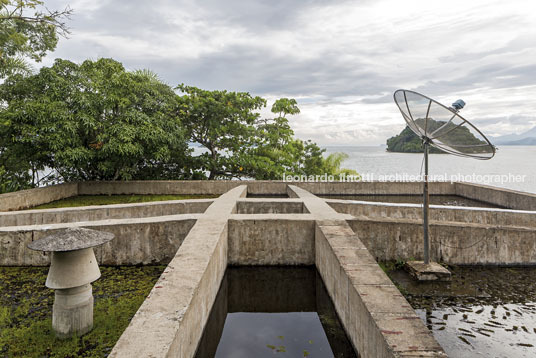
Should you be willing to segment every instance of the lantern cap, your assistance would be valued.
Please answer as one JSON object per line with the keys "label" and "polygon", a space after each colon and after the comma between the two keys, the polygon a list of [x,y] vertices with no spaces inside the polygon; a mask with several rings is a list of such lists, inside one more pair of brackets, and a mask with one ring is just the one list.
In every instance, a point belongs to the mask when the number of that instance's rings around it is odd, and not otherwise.
{"label": "lantern cap", "polygon": [[75,227],[77,228],[68,228],[60,232],[56,232],[43,238],[32,242],[28,244],[28,248],[38,251],[57,252],[61,252],[79,250],[98,246],[110,241],[114,238],[114,234],[90,229]]}

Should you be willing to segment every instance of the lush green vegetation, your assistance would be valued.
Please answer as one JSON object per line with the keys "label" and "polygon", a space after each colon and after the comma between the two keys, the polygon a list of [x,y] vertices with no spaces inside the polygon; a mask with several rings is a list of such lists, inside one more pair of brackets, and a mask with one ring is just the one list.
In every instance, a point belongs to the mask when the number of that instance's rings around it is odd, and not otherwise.
{"label": "lush green vegetation", "polygon": [[[209,91],[182,84],[173,89],[148,70],[127,71],[122,64],[112,59],[87,60],[80,64],[58,58],[51,67],[43,67],[36,74],[27,65],[27,59],[39,61],[46,53],[55,49],[60,35],[69,33],[65,22],[71,13],[69,8],[62,11],[48,11],[40,0],[0,0],[0,80],[0,141],[0,193],[54,183],[91,180],[197,179],[280,179],[285,175],[358,174],[340,167],[344,156],[323,157],[324,150],[312,142],[295,138],[287,117],[300,113],[295,99],[281,98],[272,105],[273,118],[261,118],[259,111],[267,105],[266,99],[243,92]],[[194,156],[191,144],[203,146],[205,152]]]}
{"label": "lush green vegetation", "polygon": [[94,318],[94,329],[86,335],[66,340],[60,340],[55,337],[51,327],[51,316],[54,292],[44,286],[48,269],[44,267],[0,267],[0,356],[15,357],[102,357],[108,354],[136,311],[150,291],[165,266],[154,266],[134,267],[101,267],[102,277],[93,283],[93,291],[95,299]]}
{"label": "lush green vegetation", "polygon": [[69,31],[65,22],[73,12],[69,9],[51,11],[44,6],[44,1],[32,0],[0,0],[0,80],[8,75],[16,73],[28,74],[32,70],[27,61],[28,58],[39,63],[46,53],[55,49],[60,35],[66,35]]}
{"label": "lush green vegetation", "polygon": [[[485,144],[486,142],[478,139],[470,132],[468,128],[464,126],[458,127],[453,123],[449,123],[445,126],[446,122],[429,119],[427,126],[427,131],[432,132],[444,126],[439,133],[445,134],[440,138],[445,144],[452,143],[468,145],[475,144]],[[387,151],[392,152],[417,153],[423,153],[423,148],[422,141],[409,127],[405,127],[403,131],[396,136],[392,137],[387,140]],[[446,153],[434,147],[430,147],[430,153]],[[416,122],[421,124],[424,129],[424,119],[417,119]],[[475,149],[464,148],[463,150],[466,151],[470,150],[474,151]]]}
{"label": "lush green vegetation", "polygon": [[[126,71],[120,63],[110,59],[86,61],[79,65],[59,58],[51,68],[44,67],[36,74],[28,76],[17,74],[8,77],[0,87],[0,98],[6,105],[0,108],[0,191],[4,192],[34,187],[42,184],[84,180],[207,179],[251,178],[256,179],[281,179],[284,175],[310,175],[356,173],[339,169],[344,156],[323,157],[324,150],[312,142],[295,139],[287,116],[300,113],[295,100],[284,98],[277,100],[271,108],[275,118],[260,118],[259,110],[267,104],[265,100],[243,92],[209,91],[183,85],[178,86],[179,94],[148,71]],[[204,153],[194,156],[188,143],[197,143],[206,149]]]}
{"label": "lush green vegetation", "polygon": [[80,196],[71,197],[55,201],[30,208],[31,209],[45,209],[56,208],[75,207],[86,206],[101,205],[124,204],[171,200],[199,199],[212,198],[218,197],[214,195],[109,195],[84,195]]}

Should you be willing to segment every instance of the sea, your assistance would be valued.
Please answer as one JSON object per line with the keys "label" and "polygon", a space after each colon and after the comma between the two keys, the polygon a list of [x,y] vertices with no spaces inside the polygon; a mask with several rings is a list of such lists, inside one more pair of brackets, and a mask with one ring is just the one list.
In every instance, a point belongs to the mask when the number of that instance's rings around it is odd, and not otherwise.
{"label": "sea", "polygon": [[[429,154],[429,180],[434,181],[462,181],[483,184],[532,193],[536,193],[536,146],[500,146],[492,159],[486,160],[480,160],[455,156],[447,154]],[[341,167],[355,170],[360,174],[361,180],[398,181],[421,181],[424,170],[423,153],[395,153],[387,152],[385,146],[325,146],[326,155],[336,152],[342,152],[347,154],[348,158],[342,163]]]}

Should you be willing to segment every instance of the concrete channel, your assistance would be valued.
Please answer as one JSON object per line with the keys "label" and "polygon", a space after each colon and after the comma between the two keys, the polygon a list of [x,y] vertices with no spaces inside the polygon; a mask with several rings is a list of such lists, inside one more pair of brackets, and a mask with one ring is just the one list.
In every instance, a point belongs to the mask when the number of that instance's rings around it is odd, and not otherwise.
{"label": "concrete channel", "polygon": [[[96,251],[98,263],[112,265],[166,263],[167,267],[111,352],[110,357],[190,357],[194,355],[228,265],[315,265],[324,283],[346,332],[355,349],[363,357],[446,357],[444,351],[415,312],[379,266],[377,260],[418,258],[422,252],[419,205],[376,203],[318,198],[315,194],[397,193],[411,194],[419,189],[411,183],[387,186],[382,183],[366,188],[359,183],[303,183],[299,185],[277,182],[193,182],[160,182],[152,187],[146,183],[119,183],[65,184],[63,193],[56,186],[49,192],[39,189],[33,199],[26,193],[11,194],[2,205],[6,212],[0,213],[0,265],[48,265],[48,255],[31,252],[26,244],[53,231],[71,227],[84,227],[113,232],[117,238]],[[448,263],[463,264],[536,264],[536,211],[536,197],[500,190],[493,196],[489,196],[490,187],[477,191],[504,207],[509,194],[513,197],[512,209],[432,207],[432,258]],[[221,194],[219,198],[60,209],[16,211],[22,207],[79,194],[149,194],[183,193],[196,194]],[[448,195],[468,188],[449,183],[440,183],[431,190]]]}

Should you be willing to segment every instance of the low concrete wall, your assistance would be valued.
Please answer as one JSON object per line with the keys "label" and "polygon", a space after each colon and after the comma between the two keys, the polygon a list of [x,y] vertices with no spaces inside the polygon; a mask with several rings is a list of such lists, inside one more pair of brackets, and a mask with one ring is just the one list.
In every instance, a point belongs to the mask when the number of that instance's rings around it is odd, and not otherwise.
{"label": "low concrete wall", "polygon": [[237,201],[237,213],[240,214],[299,214],[304,213],[304,206],[301,200],[285,199],[245,199]]}
{"label": "low concrete wall", "polygon": [[315,232],[315,263],[342,323],[352,343],[361,356],[378,358],[419,356],[434,357],[447,357],[443,350],[406,300],[381,269],[363,244],[344,219],[322,200],[297,187],[289,186],[289,190],[304,200],[304,204],[312,215],[325,219],[316,221]]}
{"label": "low concrete wall", "polygon": [[297,214],[281,216],[268,214],[264,215],[233,215],[229,221],[229,265],[314,265],[314,221],[310,214]]}
{"label": "low concrete wall", "polygon": [[49,265],[50,261],[48,254],[31,250],[26,247],[29,243],[44,237],[58,230],[62,230],[69,227],[82,227],[115,233],[115,239],[108,243],[96,248],[95,253],[100,264],[107,265],[128,265],[165,263],[169,262],[198,218],[201,214],[189,214],[146,218],[113,220],[107,220],[88,222],[10,227],[0,228],[0,266],[36,266]]}
{"label": "low concrete wall", "polygon": [[[480,264],[493,265],[536,265],[536,228],[510,227],[494,225],[430,221],[430,254],[432,260],[445,262],[451,264],[476,265]],[[381,261],[403,259],[401,260],[422,259],[423,247],[423,235],[422,222],[418,220],[378,218],[362,218],[349,221],[350,226],[376,259]]]}
{"label": "low concrete wall", "polygon": [[210,181],[206,180],[192,181],[147,181],[109,182],[105,181],[99,182],[81,182],[79,186],[79,195],[107,195],[130,194],[185,194],[216,195],[220,195],[238,186],[248,184],[248,193],[255,194],[284,194],[286,187],[285,183],[274,181],[252,181],[220,180]]}
{"label": "low concrete wall", "polygon": [[523,210],[529,210],[536,211],[536,194],[527,193],[519,191],[512,190],[477,184],[465,183],[456,182],[455,185],[455,193],[457,195],[493,204],[512,209]]}
{"label": "low concrete wall", "polygon": [[[128,194],[195,194],[218,195],[240,185],[248,185],[248,193],[252,195],[281,195],[286,194],[288,182],[279,181],[250,181],[220,180],[218,181],[106,181],[71,183],[4,194],[0,194],[0,211],[18,210],[76,195],[105,195]],[[441,182],[431,182],[430,187],[430,195],[457,195],[509,208],[523,210],[536,210],[536,194],[531,194],[477,184]],[[291,184],[318,195],[422,195],[422,184],[415,182],[296,182]]]}
{"label": "low concrete wall", "polygon": [[213,201],[213,199],[197,199],[195,200],[183,200],[152,202],[132,204],[124,204],[80,207],[49,209],[30,210],[10,212],[0,212],[0,227],[11,226],[42,225],[48,224],[93,221],[111,219],[119,219],[152,217],[183,214],[198,213],[203,213]]}
{"label": "low concrete wall", "polygon": [[193,357],[216,296],[227,265],[228,250],[227,239],[227,222],[231,213],[236,212],[235,201],[241,197],[246,197],[247,186],[240,186],[224,194],[210,206],[193,227],[174,257],[112,350],[109,357]]}
{"label": "low concrete wall", "polygon": [[[281,181],[208,181],[164,181],[92,182],[80,182],[79,187],[79,195],[93,195],[104,194],[108,195],[121,194],[221,194],[239,185],[248,185],[248,193],[256,195],[269,194],[286,194],[287,184],[291,184],[318,195],[347,195],[366,194],[370,195],[401,194],[422,194],[422,184],[411,182],[305,182],[288,183]],[[430,186],[430,194],[454,195],[455,191],[455,185],[449,182],[432,182]]]}
{"label": "low concrete wall", "polygon": [[78,183],[67,183],[65,184],[56,185],[45,187],[25,190],[8,193],[0,194],[0,211],[6,211],[19,210],[39,205],[69,197],[78,195]]}
{"label": "low concrete wall", "polygon": [[[456,207],[430,205],[430,220],[446,222],[471,223],[494,225],[531,227],[536,227],[536,211],[527,211],[502,209]],[[344,213],[359,217],[403,219],[422,220],[422,206],[418,204],[398,204],[374,202],[326,199],[326,202],[339,213]]]}

